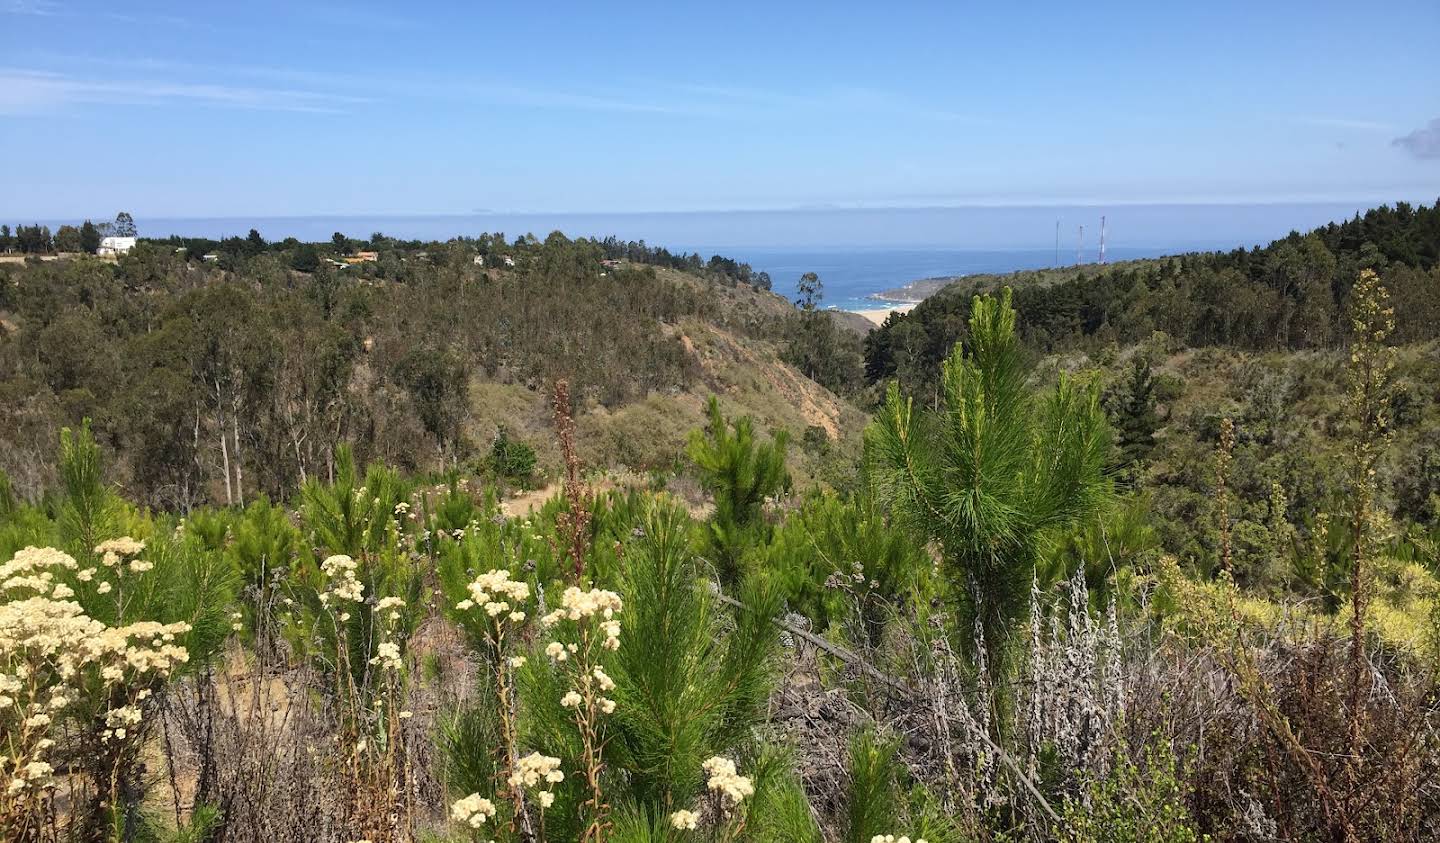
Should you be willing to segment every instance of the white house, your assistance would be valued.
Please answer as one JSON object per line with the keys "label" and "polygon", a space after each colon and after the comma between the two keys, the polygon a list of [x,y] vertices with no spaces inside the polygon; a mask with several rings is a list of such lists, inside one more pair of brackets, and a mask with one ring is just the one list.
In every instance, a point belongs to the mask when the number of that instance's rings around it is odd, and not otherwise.
{"label": "white house", "polygon": [[97,256],[116,256],[126,254],[136,246],[136,237],[107,236],[102,238],[100,246],[96,251]]}

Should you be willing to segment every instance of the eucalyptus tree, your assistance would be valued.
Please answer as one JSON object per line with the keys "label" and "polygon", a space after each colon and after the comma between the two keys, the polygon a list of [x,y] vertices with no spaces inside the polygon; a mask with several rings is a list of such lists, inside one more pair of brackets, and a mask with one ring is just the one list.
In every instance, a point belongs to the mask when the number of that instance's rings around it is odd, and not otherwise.
{"label": "eucalyptus tree", "polygon": [[959,596],[961,632],[979,629],[993,679],[1001,676],[1008,666],[1011,634],[1027,610],[1040,552],[1054,532],[1077,525],[1106,499],[1110,487],[1103,470],[1111,440],[1094,383],[1063,375],[1047,394],[1031,390],[1029,367],[1016,335],[1016,315],[1008,288],[998,297],[975,297],[971,309],[967,344],[957,343],[942,368],[940,404],[934,412],[916,412],[913,402],[892,382],[885,402],[866,434],[867,453],[881,493],[896,514],[939,548]]}

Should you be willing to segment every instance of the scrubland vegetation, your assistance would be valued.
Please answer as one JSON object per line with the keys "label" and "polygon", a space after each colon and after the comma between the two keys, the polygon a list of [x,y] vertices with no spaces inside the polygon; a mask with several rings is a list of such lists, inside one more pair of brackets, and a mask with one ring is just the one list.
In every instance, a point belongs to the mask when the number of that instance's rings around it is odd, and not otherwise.
{"label": "scrubland vegetation", "polygon": [[[22,265],[3,276],[0,540],[0,838],[21,841],[969,841],[1428,840],[1440,831],[1437,669],[1440,665],[1440,367],[1427,303],[1437,294],[1435,209],[1387,211],[1253,253],[1184,257],[1052,285],[950,290],[873,334],[861,351],[803,296],[798,311],[718,265],[654,258],[591,241],[459,242],[385,251],[374,264],[302,272],[264,243],[210,265],[151,243],[112,266],[89,260]],[[528,514],[504,509],[513,490],[553,483],[548,501]],[[514,269],[475,265],[472,255],[501,245],[516,252]]]}

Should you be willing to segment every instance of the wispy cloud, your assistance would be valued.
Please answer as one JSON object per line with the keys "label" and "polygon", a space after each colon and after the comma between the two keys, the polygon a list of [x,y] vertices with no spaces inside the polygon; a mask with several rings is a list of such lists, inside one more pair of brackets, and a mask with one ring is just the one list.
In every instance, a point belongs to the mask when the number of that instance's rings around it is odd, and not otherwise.
{"label": "wispy cloud", "polygon": [[995,121],[987,117],[914,102],[894,92],[866,87],[833,87],[801,92],[793,92],[704,84],[670,84],[668,88],[688,96],[739,107],[775,108],[787,110],[800,109],[854,114],[858,117],[877,114],[974,125],[993,125]]}
{"label": "wispy cloud", "polygon": [[[452,104],[502,105],[542,109],[561,109],[639,114],[703,113],[703,107],[690,103],[651,101],[607,93],[537,87],[501,80],[478,78],[354,74],[259,65],[215,65],[157,58],[120,59],[65,55],[39,51],[28,54],[44,65],[75,67],[109,68],[141,79],[123,84],[64,80],[69,84],[48,87],[65,102],[92,103],[111,101],[88,95],[97,87],[151,91],[164,100],[192,99],[217,104],[255,103],[291,110],[339,111],[346,104],[382,101],[402,103],[437,99]],[[194,91],[190,98],[183,92],[162,89],[148,79],[159,75],[182,75],[191,79],[220,80],[213,83],[192,83],[180,87]],[[45,69],[10,71],[24,76],[21,86],[38,87],[37,79],[50,80],[56,75]],[[28,91],[0,91],[0,113],[8,97],[34,105]],[[269,82],[283,87],[279,89],[243,84],[244,80]],[[364,90],[365,97],[347,93]],[[10,84],[0,75],[0,84]]]}
{"label": "wispy cloud", "polygon": [[1318,127],[1377,132],[1390,132],[1396,130],[1394,125],[1387,123],[1362,119],[1326,117],[1295,117],[1295,122],[1305,125]]}
{"label": "wispy cloud", "polygon": [[854,116],[858,119],[888,117],[956,125],[995,125],[992,119],[914,102],[892,92],[870,88],[837,86],[813,90],[790,91],[635,79],[616,89],[539,85],[516,79],[414,73],[378,75],[362,71],[313,70],[263,64],[214,64],[158,57],[111,57],[50,52],[41,48],[24,52],[31,69],[0,71],[0,112],[21,113],[59,104],[111,104],[120,97],[137,104],[190,104],[292,111],[338,112],[358,103],[385,102],[397,106],[442,102],[452,107],[489,105],[541,110],[565,110],[729,120],[799,114]]}
{"label": "wispy cloud", "polygon": [[28,15],[41,16],[56,16],[63,13],[58,4],[49,0],[0,0],[0,14]]}
{"label": "wispy cloud", "polygon": [[306,90],[249,87],[202,83],[169,82],[146,79],[126,80],[80,78],[44,70],[0,68],[0,113],[13,115],[47,111],[73,104],[156,106],[183,104],[254,110],[312,113],[339,113],[345,106],[368,102],[363,98]]}
{"label": "wispy cloud", "polygon": [[1430,121],[1427,126],[1415,130],[1405,135],[1394,139],[1392,145],[1404,149],[1417,159],[1426,160],[1440,160],[1440,117]]}

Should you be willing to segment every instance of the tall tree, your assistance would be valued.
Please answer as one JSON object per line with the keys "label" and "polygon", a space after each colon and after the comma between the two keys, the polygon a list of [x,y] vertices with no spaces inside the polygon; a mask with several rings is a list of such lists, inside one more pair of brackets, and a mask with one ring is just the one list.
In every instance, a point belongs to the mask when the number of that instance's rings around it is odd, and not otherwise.
{"label": "tall tree", "polygon": [[99,231],[92,221],[86,219],[80,229],[80,243],[81,251],[88,253],[93,254],[98,250],[102,239]]}
{"label": "tall tree", "polygon": [[828,313],[821,309],[824,294],[822,281],[815,272],[804,273],[797,286],[796,305],[799,311],[793,322],[784,358],[814,381],[838,393],[847,393],[859,385],[862,377],[861,350],[857,339],[847,334],[842,335]]}
{"label": "tall tree", "polygon": [[117,215],[112,227],[113,235],[121,237],[135,237],[138,233],[133,217],[129,212],[121,211]]}
{"label": "tall tree", "polygon": [[1063,375],[1049,395],[1032,394],[1026,386],[1029,370],[1015,333],[1016,314],[1008,287],[999,297],[976,297],[971,308],[968,349],[958,343],[943,366],[940,409],[928,418],[917,417],[913,404],[892,382],[884,405],[866,434],[867,449],[879,490],[897,514],[938,545],[962,596],[962,630],[979,627],[993,677],[1008,670],[1016,622],[1026,613],[1038,555],[1047,531],[1073,527],[1105,501],[1109,486],[1102,471],[1111,441],[1095,387]]}
{"label": "tall tree", "polygon": [[1119,464],[1127,468],[1144,460],[1154,448],[1154,434],[1161,424],[1156,409],[1155,383],[1150,362],[1141,354],[1134,358],[1124,389],[1111,402],[1111,419],[1116,431]]}
{"label": "tall tree", "polygon": [[55,249],[60,252],[76,252],[81,251],[82,240],[80,230],[72,225],[61,225],[55,233],[54,240]]}

